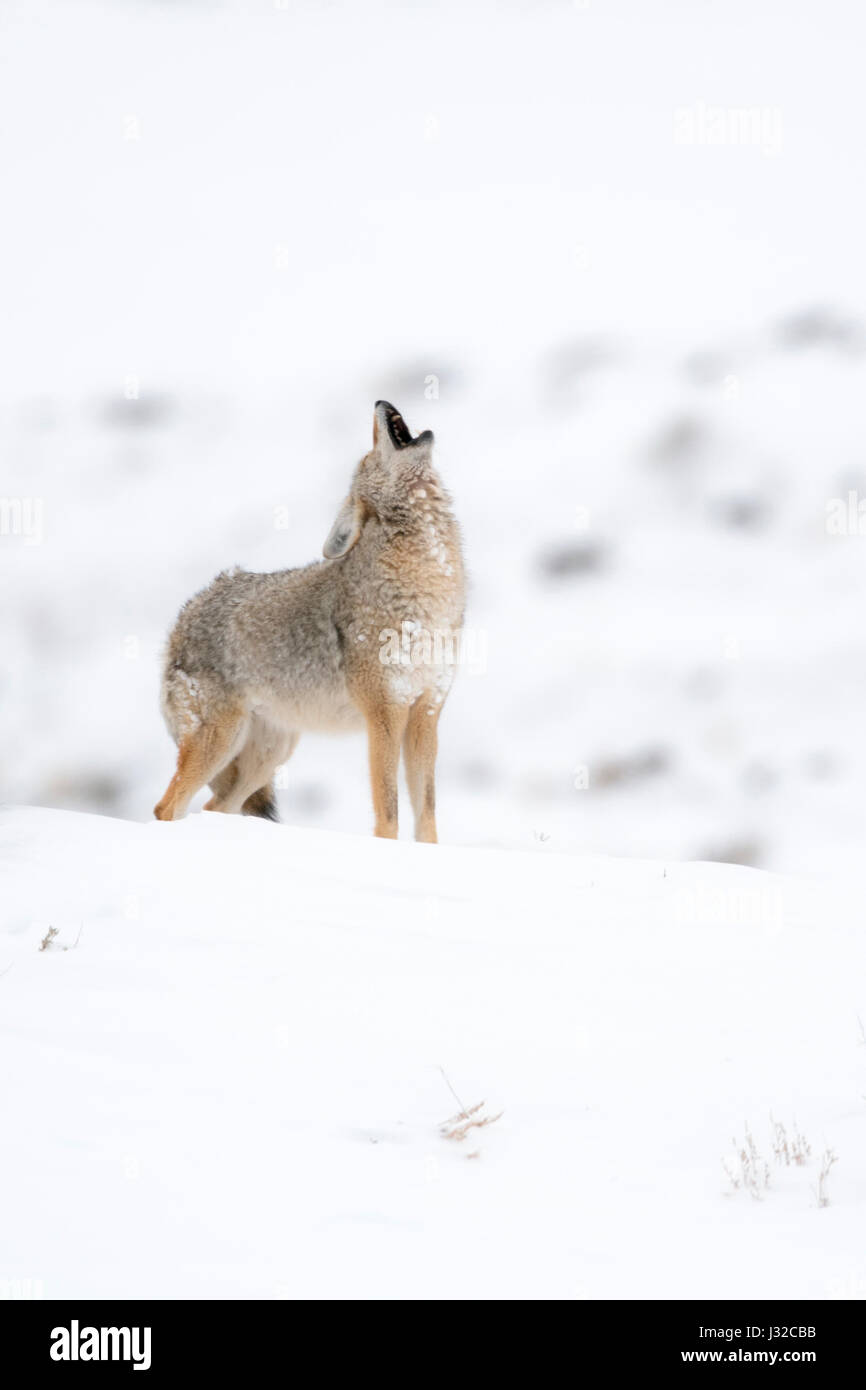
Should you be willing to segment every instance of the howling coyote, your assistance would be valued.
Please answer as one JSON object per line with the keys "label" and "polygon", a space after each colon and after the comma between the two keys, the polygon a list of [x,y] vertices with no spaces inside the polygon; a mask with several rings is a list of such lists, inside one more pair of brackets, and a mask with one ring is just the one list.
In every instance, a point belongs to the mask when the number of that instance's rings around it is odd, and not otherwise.
{"label": "howling coyote", "polygon": [[428,430],[413,438],[398,410],[383,400],[375,405],[372,450],[362,459],[323,549],[325,559],[302,568],[265,574],[236,570],[223,573],[184,606],[168,641],[160,698],[166,723],[178,746],[177,770],[154,813],[159,820],[183,817],[195,793],[208,783],[213,793],[204,809],[276,818],[272,774],[292,753],[302,731],[342,731],[366,726],[376,835],[396,839],[398,828],[397,772],[402,747],[418,840],[436,842],[434,775],[438,721],[451,683],[464,606],[464,576],[459,530],[432,461],[433,434]]}

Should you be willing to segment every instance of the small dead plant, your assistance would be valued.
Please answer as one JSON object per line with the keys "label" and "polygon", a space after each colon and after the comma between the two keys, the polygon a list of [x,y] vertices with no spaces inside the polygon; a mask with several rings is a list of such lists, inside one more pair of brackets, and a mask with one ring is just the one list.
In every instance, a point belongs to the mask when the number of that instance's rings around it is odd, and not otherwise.
{"label": "small dead plant", "polygon": [[482,1101],[467,1110],[463,1110],[440,1124],[440,1133],[447,1139],[458,1142],[465,1141],[471,1130],[483,1128],[497,1121],[504,1112],[493,1115],[486,1115],[482,1113],[486,1102]]}
{"label": "small dead plant", "polygon": [[43,952],[56,946],[63,951],[73,950],[77,947],[81,937],[83,929],[83,924],[81,925],[74,942],[70,945],[63,945],[56,941],[60,931],[51,925],[41,941],[38,950]]}
{"label": "small dead plant", "polygon": [[[747,1191],[755,1200],[761,1200],[770,1183],[770,1167],[761,1154],[747,1123],[743,1142],[732,1141],[735,1157],[723,1160],[723,1169],[733,1189]],[[771,1112],[770,1118],[772,1151],[777,1166],[790,1167],[806,1167],[812,1160],[812,1147],[794,1121],[790,1134],[783,1123],[776,1121]],[[827,1148],[821,1157],[816,1186],[812,1186],[818,1207],[829,1206],[828,1180],[830,1172],[837,1159],[834,1150]]]}
{"label": "small dead plant", "polygon": [[723,1168],[734,1190],[745,1190],[754,1200],[762,1200],[763,1194],[769,1186],[770,1178],[770,1167],[758,1150],[748,1123],[745,1127],[744,1141],[739,1143],[733,1138],[734,1158],[723,1160]]}
{"label": "small dead plant", "polygon": [[790,1138],[783,1123],[777,1122],[771,1114],[770,1119],[773,1132],[773,1152],[777,1163],[787,1166],[805,1166],[811,1154],[811,1147],[794,1122],[792,1134]]}
{"label": "small dead plant", "polygon": [[832,1149],[826,1149],[823,1154],[821,1160],[821,1165],[818,1176],[817,1187],[815,1192],[818,1208],[826,1208],[830,1203],[828,1184],[829,1175],[832,1168],[838,1160]]}
{"label": "small dead plant", "polygon": [[[464,1143],[474,1130],[480,1130],[500,1120],[504,1110],[492,1115],[483,1112],[487,1101],[482,1101],[470,1107],[465,1106],[442,1068],[440,1067],[445,1082],[460,1107],[459,1112],[440,1124],[439,1131],[443,1138],[458,1143]],[[471,1159],[479,1157],[481,1151],[477,1147],[464,1155]]]}

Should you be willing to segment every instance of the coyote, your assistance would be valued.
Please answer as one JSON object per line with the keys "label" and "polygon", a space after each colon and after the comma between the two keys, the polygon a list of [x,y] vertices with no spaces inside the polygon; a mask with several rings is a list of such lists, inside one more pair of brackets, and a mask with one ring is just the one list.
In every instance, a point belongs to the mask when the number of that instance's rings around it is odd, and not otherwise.
{"label": "coyote", "polygon": [[[323,546],[324,559],[302,568],[269,573],[226,571],[184,605],[169,639],[162,676],[161,703],[167,726],[178,746],[177,770],[154,813],[162,821],[183,817],[193,796],[207,783],[214,794],[204,810],[277,818],[273,787],[274,769],[290,757],[303,731],[338,731],[367,727],[376,836],[398,837],[397,772],[402,749],[418,841],[436,842],[434,774],[438,721],[454,675],[454,645],[459,639],[464,607],[464,573],[458,525],[432,462],[433,433],[428,430],[413,438],[401,414],[385,400],[374,407],[373,447],[356,468],[349,493]],[[410,634],[393,657],[394,633]]]}

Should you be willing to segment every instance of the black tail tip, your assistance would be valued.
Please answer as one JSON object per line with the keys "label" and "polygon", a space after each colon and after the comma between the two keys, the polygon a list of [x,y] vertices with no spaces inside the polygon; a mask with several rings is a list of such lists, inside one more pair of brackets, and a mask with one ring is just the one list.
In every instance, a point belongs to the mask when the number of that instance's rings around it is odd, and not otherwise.
{"label": "black tail tip", "polygon": [[279,824],[279,816],[273,790],[270,786],[260,789],[247,798],[242,807],[242,814],[259,817]]}

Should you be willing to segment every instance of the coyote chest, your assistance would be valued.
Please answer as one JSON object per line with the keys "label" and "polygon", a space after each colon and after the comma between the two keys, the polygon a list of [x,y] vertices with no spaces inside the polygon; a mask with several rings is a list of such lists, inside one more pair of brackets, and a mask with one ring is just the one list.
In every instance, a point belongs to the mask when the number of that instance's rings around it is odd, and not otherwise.
{"label": "coyote chest", "polygon": [[395,580],[390,574],[380,582],[377,599],[354,613],[346,628],[346,670],[350,691],[359,677],[362,685],[380,683],[385,694],[404,707],[425,695],[440,705],[451,687],[456,661],[463,603],[462,586],[454,572],[457,564],[449,560],[450,574],[425,556],[406,558],[405,575]]}

